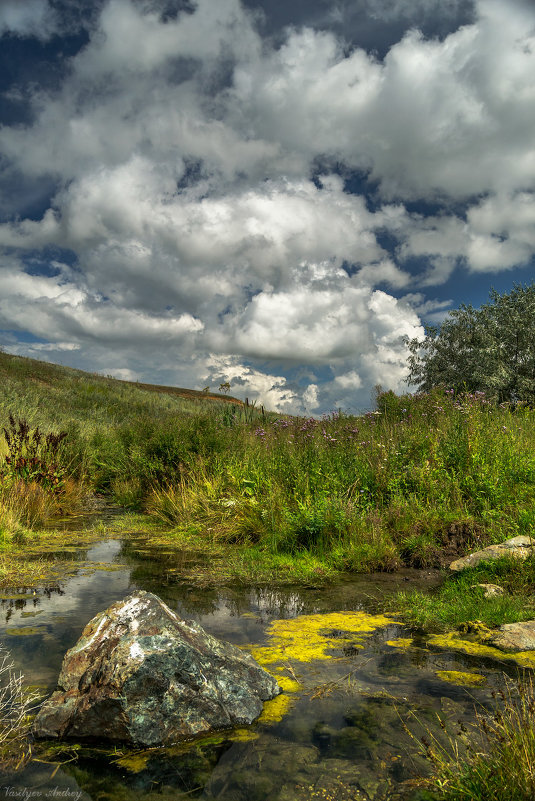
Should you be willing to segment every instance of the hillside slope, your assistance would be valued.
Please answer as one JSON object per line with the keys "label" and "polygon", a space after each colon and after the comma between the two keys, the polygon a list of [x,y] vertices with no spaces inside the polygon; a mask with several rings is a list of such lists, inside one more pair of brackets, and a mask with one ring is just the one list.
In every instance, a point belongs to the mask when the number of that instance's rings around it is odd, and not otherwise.
{"label": "hillside slope", "polygon": [[140,414],[149,414],[158,417],[176,414],[195,415],[218,407],[232,405],[242,407],[244,402],[234,397],[188,389],[124,381],[50,363],[0,352],[0,424],[4,425],[10,412],[24,417],[31,423],[45,428],[75,422],[91,428],[96,426],[116,424]]}

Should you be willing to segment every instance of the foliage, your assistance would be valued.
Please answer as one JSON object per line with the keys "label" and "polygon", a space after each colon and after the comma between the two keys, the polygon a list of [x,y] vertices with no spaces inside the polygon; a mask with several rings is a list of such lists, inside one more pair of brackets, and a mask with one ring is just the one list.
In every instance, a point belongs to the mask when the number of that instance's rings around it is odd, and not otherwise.
{"label": "foliage", "polygon": [[9,541],[11,536],[16,535],[19,539],[23,537],[25,528],[37,528],[45,524],[48,519],[58,510],[57,496],[47,491],[36,482],[26,482],[19,480],[17,481],[0,483],[0,541]]}
{"label": "foliage", "polygon": [[[402,614],[407,621],[420,628],[427,630],[446,630],[454,628],[467,621],[479,620],[489,627],[506,623],[516,622],[535,616],[535,557],[531,555],[526,559],[520,560],[511,556],[503,556],[498,559],[480,562],[477,566],[465,569],[457,573],[448,573],[442,585],[433,594],[415,591],[408,593],[400,592],[390,600],[389,606]],[[480,584],[498,584],[504,591],[504,595],[485,597]]]}
{"label": "foliage", "polygon": [[[444,583],[433,593],[424,593],[419,591],[401,592],[390,599],[389,606],[401,614],[407,622],[425,630],[443,631],[459,627],[463,622],[478,620],[490,627],[507,623],[517,622],[535,616],[535,558],[531,556],[524,561],[510,557],[480,563],[476,566],[445,577]],[[505,590],[503,595],[485,597],[483,589],[478,584],[497,584]]]}
{"label": "foliage", "polygon": [[502,402],[514,402],[522,401],[533,404],[535,398],[535,282],[527,286],[516,285],[511,292],[501,295],[492,289],[489,302],[478,309],[462,304],[459,309],[450,312],[439,329],[429,328],[424,341],[414,339],[408,343],[411,353],[409,382],[425,392],[439,385],[456,391],[482,391]]}
{"label": "foliage", "polygon": [[[444,565],[468,549],[533,531],[535,511],[535,413],[527,406],[497,405],[482,392],[457,394],[439,388],[414,395],[378,394],[377,410],[354,418],[339,412],[316,419],[263,414],[252,404],[244,408],[231,402],[189,401],[169,394],[27,360],[13,359],[5,365],[0,353],[0,373],[5,366],[6,398],[0,399],[0,425],[8,423],[8,414],[1,406],[9,400],[12,413],[44,431],[69,430],[60,446],[62,466],[75,476],[84,476],[91,489],[114,494],[116,501],[137,510],[144,510],[173,529],[179,542],[192,535],[209,543],[231,544],[287,559],[289,564],[307,554],[322,562],[325,572],[391,570],[402,564],[424,567]],[[27,488],[8,508],[13,513],[27,501],[32,484],[20,483]],[[27,513],[18,519],[21,527],[35,524]]]}
{"label": "foliage", "polygon": [[80,506],[83,494],[80,471],[77,481],[70,475],[73,459],[73,451],[65,447],[67,431],[43,433],[39,427],[32,428],[26,419],[8,414],[7,425],[3,428],[4,440],[4,455],[0,459],[0,540],[5,543],[12,539],[22,539],[26,527],[33,528],[41,526],[51,517],[61,511],[65,512],[74,511]]}
{"label": "foliage", "polygon": [[[193,421],[216,406],[229,427],[239,424],[241,406],[238,400],[230,398],[224,402],[194,391],[129,383],[39,361],[13,356],[0,352],[0,432],[4,427],[8,441],[0,435],[0,537],[4,543],[25,533],[26,526],[38,527],[59,510],[63,515],[78,511],[85,491],[102,489],[115,491],[119,500],[124,497],[129,505],[139,506],[152,481],[177,474],[169,469],[173,454],[165,454],[165,443],[148,442],[146,454],[142,447],[138,455],[133,445],[126,447],[124,429],[132,428],[134,435],[144,439],[146,421],[150,422],[153,431],[159,426],[169,429],[176,419]],[[200,431],[197,438],[200,452],[204,447],[204,432]]]}
{"label": "foliage", "polygon": [[[183,452],[181,474],[151,488],[144,504],[150,512],[182,532],[194,530],[225,541],[254,543],[273,553],[298,554],[309,550],[341,570],[393,569],[402,562],[420,566],[438,565],[473,546],[531,531],[534,520],[535,462],[531,444],[535,435],[535,418],[529,409],[498,408],[479,393],[455,397],[439,390],[414,396],[380,395],[377,411],[356,418],[337,413],[321,419],[279,418],[238,426],[229,433],[221,419],[210,430],[215,442],[203,453]],[[179,424],[175,435],[182,441]]]}
{"label": "foliage", "polygon": [[51,432],[43,434],[39,427],[32,429],[27,421],[21,418],[17,420],[9,413],[8,426],[3,428],[4,435],[8,450],[4,458],[4,465],[0,475],[0,479],[7,476],[15,480],[19,480],[28,484],[35,483],[40,485],[47,490],[60,491],[63,483],[66,471],[60,463],[59,454],[60,445],[68,434],[64,431],[55,434]]}

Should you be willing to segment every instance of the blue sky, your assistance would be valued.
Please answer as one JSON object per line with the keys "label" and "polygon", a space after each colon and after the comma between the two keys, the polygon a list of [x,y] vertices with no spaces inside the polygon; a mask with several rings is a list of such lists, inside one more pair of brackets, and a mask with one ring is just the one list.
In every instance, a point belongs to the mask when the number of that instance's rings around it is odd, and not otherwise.
{"label": "blue sky", "polygon": [[126,378],[201,388],[229,381],[233,392],[284,412],[317,414],[340,407],[354,411],[370,406],[375,384],[400,391],[406,390],[406,337],[418,337],[462,302],[481,305],[493,285],[500,292],[533,280],[535,242],[535,6],[526,0],[103,0],[0,0],[0,345],[8,351]]}

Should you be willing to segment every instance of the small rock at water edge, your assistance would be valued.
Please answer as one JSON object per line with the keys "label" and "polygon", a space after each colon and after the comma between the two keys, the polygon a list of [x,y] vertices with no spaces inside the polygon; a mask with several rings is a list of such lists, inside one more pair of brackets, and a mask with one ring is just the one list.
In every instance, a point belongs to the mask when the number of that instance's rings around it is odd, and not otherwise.
{"label": "small rock at water edge", "polygon": [[505,624],[501,626],[498,631],[489,638],[489,644],[503,651],[510,652],[521,652],[535,650],[535,620],[524,621],[524,622]]}

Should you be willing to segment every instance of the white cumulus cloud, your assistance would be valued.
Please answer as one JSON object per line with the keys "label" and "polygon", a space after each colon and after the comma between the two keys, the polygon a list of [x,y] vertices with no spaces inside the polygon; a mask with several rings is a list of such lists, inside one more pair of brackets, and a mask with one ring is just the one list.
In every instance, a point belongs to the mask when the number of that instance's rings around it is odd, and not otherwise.
{"label": "white cumulus cloud", "polygon": [[[535,8],[522,0],[477,0],[470,22],[442,37],[426,38],[412,23],[425,4],[391,0],[373,5],[381,19],[410,17],[411,25],[381,60],[328,31],[309,27],[289,28],[276,39],[262,38],[258,17],[236,0],[197,0],[191,10],[164,20],[161,3],[108,0],[95,12],[87,44],[72,58],[59,85],[49,89],[30,87],[32,121],[0,128],[0,149],[6,188],[18,177],[55,187],[40,220],[14,214],[0,225],[0,325],[8,331],[26,331],[56,346],[72,342],[78,365],[95,366],[102,372],[191,385],[227,381],[267,405],[286,411],[370,405],[370,386],[402,387],[407,368],[405,338],[422,334],[420,315],[443,315],[445,306],[428,306],[423,291],[447,281],[456,267],[482,273],[528,264],[535,254],[535,110]],[[45,33],[58,23],[45,1],[0,3],[0,34],[33,35],[40,19]],[[57,259],[52,274],[28,268],[37,251],[49,248],[75,254],[71,265]],[[344,180],[356,170],[374,189],[350,194]],[[408,270],[412,258],[424,259],[426,266],[417,277]],[[434,203],[439,211],[419,214],[410,203]],[[463,3],[450,0],[443,11],[454,19]],[[398,243],[393,249],[383,245],[385,232]],[[1,206],[5,209],[10,189],[5,188]]]}

